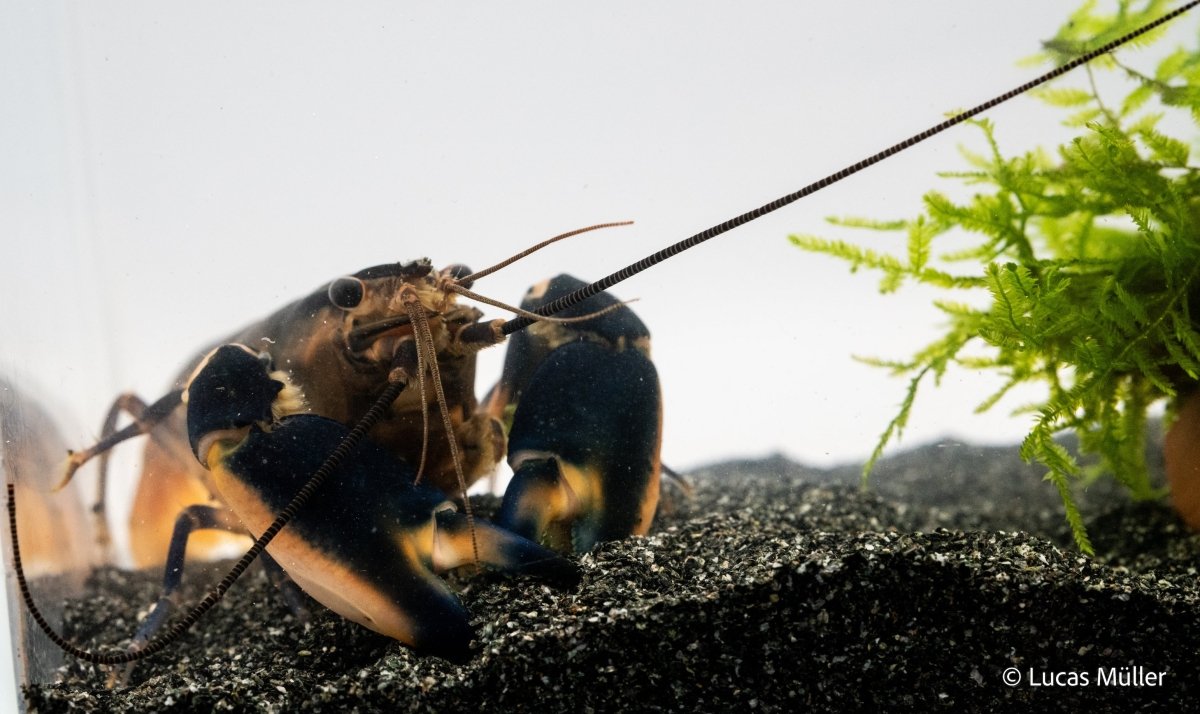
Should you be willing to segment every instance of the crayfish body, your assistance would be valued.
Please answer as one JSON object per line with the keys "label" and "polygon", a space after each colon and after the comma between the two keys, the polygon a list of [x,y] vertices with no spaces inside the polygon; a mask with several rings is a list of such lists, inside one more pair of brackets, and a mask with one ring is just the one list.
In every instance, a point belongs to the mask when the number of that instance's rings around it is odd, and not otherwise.
{"label": "crayfish body", "polygon": [[[473,391],[476,351],[504,340],[500,321],[484,322],[480,310],[456,303],[469,271],[458,265],[435,272],[427,259],[370,268],[337,280],[242,331],[195,362],[174,393],[138,410],[136,423],[71,458],[76,465],[141,432],[151,434],[131,523],[138,562],[166,562],[163,594],[132,640],[138,650],[162,627],[180,585],[184,559],[196,535],[217,532],[261,535],[391,382],[405,385],[340,469],[261,553],[264,566],[299,615],[303,609],[295,585],[329,608],[360,624],[430,653],[460,662],[467,657],[471,634],[466,612],[438,574],[469,562],[541,576],[561,584],[578,581],[578,569],[558,553],[585,552],[600,542],[647,532],[659,497],[661,406],[658,378],[649,356],[649,332],[632,311],[604,292],[512,336],[502,377],[481,409]],[[461,515],[450,502],[506,454],[505,421],[511,416],[509,461],[515,472],[495,524],[474,520],[467,501]],[[563,274],[530,290],[521,309],[535,310],[584,285]]]}

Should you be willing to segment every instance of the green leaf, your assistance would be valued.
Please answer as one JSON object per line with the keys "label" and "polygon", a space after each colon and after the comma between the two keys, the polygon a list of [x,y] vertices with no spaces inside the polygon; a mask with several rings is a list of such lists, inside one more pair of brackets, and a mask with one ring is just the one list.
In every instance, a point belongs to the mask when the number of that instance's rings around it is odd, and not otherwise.
{"label": "green leaf", "polygon": [[1187,165],[1190,150],[1187,144],[1181,141],[1162,134],[1152,129],[1140,131],[1139,136],[1151,150],[1151,156],[1154,160],[1159,161],[1169,166],[1183,167]]}
{"label": "green leaf", "polygon": [[[1111,56],[1088,65],[1097,90],[1058,87],[1038,92],[1048,110],[1062,113],[1073,135],[1059,146],[1014,154],[1005,151],[1005,128],[989,120],[971,121],[978,131],[961,150],[960,166],[940,172],[938,186],[924,195],[919,214],[908,220],[841,219],[833,222],[837,231],[904,231],[885,245],[837,238],[793,237],[795,245],[880,273],[882,291],[895,291],[912,282],[954,292],[953,299],[936,299],[934,317],[941,320],[942,335],[907,358],[869,361],[908,381],[902,401],[877,442],[864,474],[905,427],[920,385],[931,376],[936,386],[950,365],[998,374],[1002,387],[982,397],[977,409],[989,410],[1020,384],[1022,395],[1036,387],[1036,396],[1017,408],[1035,420],[1020,449],[1023,457],[1043,465],[1063,504],[1065,517],[1081,550],[1092,551],[1072,489],[1087,479],[1113,477],[1136,499],[1162,495],[1151,483],[1145,457],[1147,411],[1200,379],[1200,331],[1190,312],[1200,297],[1200,169],[1188,165],[1200,122],[1200,47],[1195,41],[1162,56],[1152,77]],[[1086,2],[1044,47],[1039,60],[1060,63],[1167,12],[1166,0],[1117,0],[1116,9]],[[1079,456],[1068,452],[1054,437],[1071,430],[1079,437]],[[1159,30],[1143,40],[1143,46],[1163,35]]]}
{"label": "green leaf", "polygon": [[1194,53],[1188,52],[1185,48],[1180,47],[1163,59],[1159,63],[1154,76],[1154,79],[1160,82],[1168,82],[1176,77],[1180,74],[1187,64],[1195,61]]}
{"label": "green leaf", "polygon": [[1074,107],[1090,103],[1094,98],[1091,92],[1076,88],[1062,88],[1052,87],[1040,89],[1033,92],[1034,96],[1053,106],[1062,107]]}

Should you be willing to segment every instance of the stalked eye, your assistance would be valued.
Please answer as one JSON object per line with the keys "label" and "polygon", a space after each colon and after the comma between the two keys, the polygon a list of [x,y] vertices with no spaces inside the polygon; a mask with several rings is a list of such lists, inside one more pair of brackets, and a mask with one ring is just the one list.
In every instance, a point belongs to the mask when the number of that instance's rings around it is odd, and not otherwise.
{"label": "stalked eye", "polygon": [[329,285],[328,296],[333,305],[344,310],[349,310],[358,306],[364,297],[365,289],[363,282],[358,278],[347,276],[336,279]]}
{"label": "stalked eye", "polygon": [[[467,266],[463,264],[453,264],[442,269],[441,274],[457,281],[467,276],[471,275],[473,271]],[[473,281],[469,281],[465,283],[461,283],[461,287],[468,289],[472,287]]]}

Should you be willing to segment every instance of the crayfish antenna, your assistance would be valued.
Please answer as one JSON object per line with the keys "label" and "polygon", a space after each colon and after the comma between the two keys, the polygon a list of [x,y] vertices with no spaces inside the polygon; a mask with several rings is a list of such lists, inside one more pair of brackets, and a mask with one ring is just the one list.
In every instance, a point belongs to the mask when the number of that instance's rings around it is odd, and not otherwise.
{"label": "crayfish antenna", "polygon": [[587,314],[567,318],[542,315],[492,299],[464,288],[454,283],[446,284],[446,289],[450,291],[476,301],[509,311],[517,315],[535,321],[546,322],[558,324],[566,324],[586,322],[611,312],[638,300],[634,299],[615,303],[604,308]]}
{"label": "crayfish antenna", "polygon": [[[433,337],[425,310],[414,293],[403,301],[414,326],[414,335],[418,350],[418,379],[421,387],[424,434],[422,448],[422,469],[425,458],[425,450],[428,440],[428,414],[424,398],[424,369],[423,365],[427,363],[443,423],[456,476],[463,500],[463,511],[471,538],[474,565],[479,568],[479,549],[476,535],[474,515],[467,492],[467,487],[454,429],[442,384]],[[418,477],[414,482],[419,481],[421,469],[418,469]]]}
{"label": "crayfish antenna", "polygon": [[428,447],[430,435],[428,406],[424,375],[425,371],[425,359],[426,351],[422,345],[422,339],[417,337],[414,332],[414,340],[417,340],[417,380],[421,411],[422,433],[421,452],[418,467],[414,481],[414,485],[419,484],[424,474],[427,458]]}
{"label": "crayfish antenna", "polygon": [[461,285],[467,285],[478,279],[491,274],[545,247],[561,240],[588,232],[611,227],[632,225],[634,221],[620,221],[597,224],[570,231],[543,241],[521,252],[494,265],[466,276],[457,279],[456,284]]}

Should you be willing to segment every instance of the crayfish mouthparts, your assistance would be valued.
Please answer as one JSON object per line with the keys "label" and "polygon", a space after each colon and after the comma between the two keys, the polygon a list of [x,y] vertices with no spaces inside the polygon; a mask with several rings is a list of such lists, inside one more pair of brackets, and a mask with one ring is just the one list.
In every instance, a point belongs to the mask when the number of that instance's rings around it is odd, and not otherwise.
{"label": "crayfish mouthparts", "polygon": [[362,352],[368,349],[379,339],[389,333],[405,327],[411,326],[412,320],[407,314],[393,317],[358,326],[350,330],[347,335],[347,346],[353,352]]}

